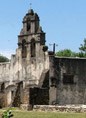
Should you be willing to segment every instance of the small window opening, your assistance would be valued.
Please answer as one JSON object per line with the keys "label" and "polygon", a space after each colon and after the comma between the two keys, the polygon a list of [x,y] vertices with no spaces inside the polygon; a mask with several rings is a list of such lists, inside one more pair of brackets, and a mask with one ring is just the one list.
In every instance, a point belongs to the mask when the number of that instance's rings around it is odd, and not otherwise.
{"label": "small window opening", "polygon": [[63,84],[74,84],[74,75],[68,74],[63,74]]}

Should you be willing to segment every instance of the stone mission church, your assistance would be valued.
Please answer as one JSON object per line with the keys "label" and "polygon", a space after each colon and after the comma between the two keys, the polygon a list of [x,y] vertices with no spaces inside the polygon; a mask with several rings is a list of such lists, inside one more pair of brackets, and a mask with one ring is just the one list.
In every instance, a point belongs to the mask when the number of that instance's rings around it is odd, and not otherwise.
{"label": "stone mission church", "polygon": [[2,63],[0,63],[0,108],[5,107],[11,107],[11,106],[15,107],[19,107],[28,108],[35,105],[52,105],[79,104],[86,104],[86,59],[82,58],[78,58],[56,57],[55,56],[53,51],[48,51],[48,47],[45,44],[46,40],[45,39],[45,33],[40,25],[40,20],[38,14],[33,11],[33,9],[30,9],[23,19],[23,27],[20,32],[18,36],[18,47],[16,50],[16,54],[11,56],[11,58],[10,62]]}

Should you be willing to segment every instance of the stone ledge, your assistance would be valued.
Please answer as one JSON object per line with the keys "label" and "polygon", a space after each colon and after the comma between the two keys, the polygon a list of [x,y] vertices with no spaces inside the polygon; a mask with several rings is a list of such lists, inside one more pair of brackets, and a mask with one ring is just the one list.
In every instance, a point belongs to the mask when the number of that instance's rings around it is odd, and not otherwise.
{"label": "stone ledge", "polygon": [[77,113],[86,112],[86,105],[67,105],[63,106],[53,105],[34,105],[34,106],[33,110],[36,111],[51,111],[56,112],[54,111],[59,112],[76,112]]}

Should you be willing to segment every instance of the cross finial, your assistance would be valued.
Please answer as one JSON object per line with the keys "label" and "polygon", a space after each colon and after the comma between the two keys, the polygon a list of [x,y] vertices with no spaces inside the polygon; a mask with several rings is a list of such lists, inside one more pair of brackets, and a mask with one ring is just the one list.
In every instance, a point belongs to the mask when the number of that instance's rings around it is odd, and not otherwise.
{"label": "cross finial", "polygon": [[32,7],[32,3],[30,3],[30,10]]}

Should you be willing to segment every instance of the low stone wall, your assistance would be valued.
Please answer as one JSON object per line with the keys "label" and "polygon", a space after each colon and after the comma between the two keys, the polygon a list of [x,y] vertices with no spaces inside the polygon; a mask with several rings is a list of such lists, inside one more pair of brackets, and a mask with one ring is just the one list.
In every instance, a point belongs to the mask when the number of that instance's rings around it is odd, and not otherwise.
{"label": "low stone wall", "polygon": [[21,104],[20,107],[20,109],[25,110],[32,110],[33,109],[31,105],[25,104]]}
{"label": "low stone wall", "polygon": [[86,112],[86,105],[68,105],[64,106],[52,105],[34,105],[34,106],[33,110],[36,111],[47,111],[60,112],[74,112],[78,113],[82,112]]}

